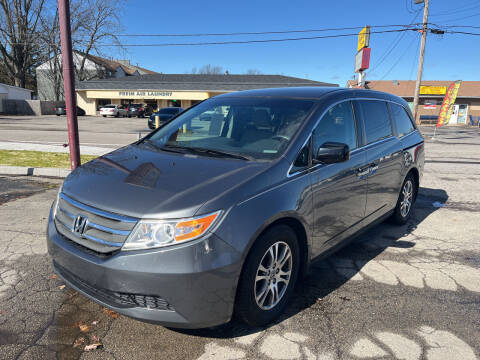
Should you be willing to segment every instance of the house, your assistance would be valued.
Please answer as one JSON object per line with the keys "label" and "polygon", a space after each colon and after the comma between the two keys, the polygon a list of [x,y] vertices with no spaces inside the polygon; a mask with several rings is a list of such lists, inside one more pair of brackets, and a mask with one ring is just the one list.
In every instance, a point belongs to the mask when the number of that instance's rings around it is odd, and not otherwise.
{"label": "house", "polygon": [[[77,51],[73,51],[73,59],[75,66],[75,74],[76,80],[88,80],[99,79],[118,78],[150,74],[156,74],[156,72],[131,64],[129,60],[118,60],[108,59],[93,55]],[[61,65],[61,55],[59,55],[40,65],[36,69],[36,74],[38,97],[41,100],[64,100],[63,89],[63,81]],[[81,67],[84,60],[83,71],[81,71]]]}

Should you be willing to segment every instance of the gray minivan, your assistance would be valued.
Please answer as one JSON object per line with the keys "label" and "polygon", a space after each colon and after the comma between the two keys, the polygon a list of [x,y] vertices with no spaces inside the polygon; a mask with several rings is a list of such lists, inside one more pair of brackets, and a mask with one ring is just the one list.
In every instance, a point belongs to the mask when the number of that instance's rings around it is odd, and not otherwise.
{"label": "gray minivan", "polygon": [[314,87],[253,90],[217,96],[194,106],[142,139],[82,165],[66,178],[51,209],[46,238],[55,271],[69,286],[102,305],[130,317],[174,327],[194,328],[214,326],[227,322],[234,316],[253,326],[265,325],[279,316],[292,297],[295,285],[314,260],[322,258],[345,244],[366,227],[387,218],[401,225],[409,219],[417,194],[424,164],[424,141],[413,120],[408,104],[400,98],[389,94],[368,90]]}

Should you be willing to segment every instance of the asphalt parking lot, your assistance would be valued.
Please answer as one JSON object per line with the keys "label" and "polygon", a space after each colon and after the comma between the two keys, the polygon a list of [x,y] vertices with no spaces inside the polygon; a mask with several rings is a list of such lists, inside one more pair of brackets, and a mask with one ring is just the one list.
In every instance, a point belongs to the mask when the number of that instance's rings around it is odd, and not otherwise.
{"label": "asphalt parking lot", "polygon": [[[34,143],[37,144],[61,144],[68,143],[67,126],[66,116],[57,116],[53,115],[39,116],[16,116],[0,115],[0,142]],[[145,133],[149,131],[147,125],[147,118],[120,118],[96,116],[79,116],[78,120],[81,145],[85,145],[116,148],[130,143],[138,139],[138,132]]]}
{"label": "asphalt parking lot", "polygon": [[[45,230],[49,207],[55,197],[59,182],[51,179],[33,181],[29,178],[0,177],[0,359],[7,359],[214,359],[419,359],[477,359],[480,355],[480,146],[480,129],[455,127],[440,128],[435,140],[431,140],[433,127],[421,129],[426,136],[426,165],[414,215],[402,228],[383,223],[365,233],[353,243],[325,261],[316,263],[298,290],[294,299],[281,319],[267,328],[251,329],[235,322],[214,329],[194,330],[177,330],[144,323],[112,313],[64,286],[53,273],[45,243]],[[57,130],[52,120],[52,134],[63,131]],[[6,125],[0,122],[1,137]],[[105,123],[105,135],[109,127],[109,118]]]}

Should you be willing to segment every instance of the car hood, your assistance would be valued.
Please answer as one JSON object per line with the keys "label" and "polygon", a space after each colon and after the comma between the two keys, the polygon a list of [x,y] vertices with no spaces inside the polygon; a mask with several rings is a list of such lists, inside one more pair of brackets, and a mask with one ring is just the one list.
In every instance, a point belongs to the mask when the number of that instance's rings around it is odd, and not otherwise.
{"label": "car hood", "polygon": [[[132,144],[86,163],[72,172],[65,180],[62,191],[73,199],[88,205],[111,212],[141,218],[177,218],[193,216],[205,202],[233,190],[243,183],[248,181],[266,169],[269,163],[171,153],[151,149],[145,145],[136,145]],[[234,204],[222,204],[224,208]]]}

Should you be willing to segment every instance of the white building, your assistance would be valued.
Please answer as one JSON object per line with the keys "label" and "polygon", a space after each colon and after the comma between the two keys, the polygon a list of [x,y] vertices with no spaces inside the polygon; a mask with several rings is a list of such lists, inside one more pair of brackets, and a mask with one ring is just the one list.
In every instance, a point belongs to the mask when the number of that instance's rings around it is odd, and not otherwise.
{"label": "white building", "polygon": [[31,98],[32,90],[22,88],[1,83],[0,84],[0,113],[2,113],[4,108],[4,103],[3,105],[4,100],[30,100]]}

